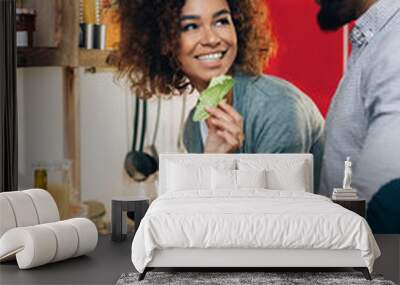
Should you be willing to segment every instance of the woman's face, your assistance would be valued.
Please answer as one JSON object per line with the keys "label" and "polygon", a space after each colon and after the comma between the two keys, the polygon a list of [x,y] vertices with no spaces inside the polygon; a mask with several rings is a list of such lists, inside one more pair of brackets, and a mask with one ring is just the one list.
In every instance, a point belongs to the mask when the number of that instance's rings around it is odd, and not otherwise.
{"label": "woman's face", "polygon": [[225,74],[229,71],[237,55],[237,38],[235,28],[230,13],[229,5],[226,0],[187,0],[182,10],[180,22],[181,26],[180,45],[180,49],[177,57],[183,71],[190,80],[193,85],[200,91],[206,89],[211,78],[217,76]]}

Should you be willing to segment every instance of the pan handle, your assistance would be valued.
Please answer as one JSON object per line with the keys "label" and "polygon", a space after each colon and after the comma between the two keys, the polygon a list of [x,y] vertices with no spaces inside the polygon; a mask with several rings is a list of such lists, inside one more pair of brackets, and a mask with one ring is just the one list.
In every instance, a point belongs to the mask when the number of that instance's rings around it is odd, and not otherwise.
{"label": "pan handle", "polygon": [[160,119],[161,107],[161,97],[159,96],[157,96],[157,113],[155,126],[152,140],[152,144],[154,147],[158,133]]}
{"label": "pan handle", "polygon": [[145,135],[146,131],[147,121],[147,100],[145,99],[143,100],[142,101],[143,112],[142,115],[142,129],[140,141],[140,146],[139,151],[142,152],[143,152],[144,146]]}
{"label": "pan handle", "polygon": [[139,108],[140,100],[136,95],[135,97],[135,106],[134,123],[133,135],[132,144],[132,151],[134,151],[136,150],[137,136],[138,129],[139,117]]}

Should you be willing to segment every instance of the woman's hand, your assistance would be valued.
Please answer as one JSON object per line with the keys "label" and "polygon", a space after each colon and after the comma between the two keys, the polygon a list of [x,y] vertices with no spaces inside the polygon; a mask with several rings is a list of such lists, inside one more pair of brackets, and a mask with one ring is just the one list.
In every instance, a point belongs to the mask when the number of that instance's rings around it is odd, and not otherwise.
{"label": "woman's hand", "polygon": [[208,128],[208,134],[205,145],[204,150],[205,153],[228,153],[233,152],[240,148],[244,140],[243,123],[243,118],[234,108],[225,102],[223,100],[218,106],[218,108],[206,107],[206,111],[211,115],[206,121]]}

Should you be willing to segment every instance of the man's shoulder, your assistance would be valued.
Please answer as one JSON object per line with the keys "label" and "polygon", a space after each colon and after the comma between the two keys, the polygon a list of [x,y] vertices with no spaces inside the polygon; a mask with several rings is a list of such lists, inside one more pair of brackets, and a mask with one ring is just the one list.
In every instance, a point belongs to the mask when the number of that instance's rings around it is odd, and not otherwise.
{"label": "man's shoulder", "polygon": [[381,31],[377,36],[376,40],[367,47],[365,54],[362,55],[362,59],[360,62],[362,79],[366,86],[366,87],[379,81],[383,78],[389,77],[398,82],[400,82],[400,80],[397,76],[393,78],[393,74],[396,74],[400,72],[400,57],[397,55],[400,50],[400,18],[399,23]]}
{"label": "man's shoulder", "polygon": [[380,50],[384,51],[388,51],[395,52],[397,56],[398,50],[399,52],[398,48],[400,45],[400,17],[399,20],[397,24],[393,24],[391,27],[386,30],[382,31],[381,37],[379,41],[379,44]]}
{"label": "man's shoulder", "polygon": [[388,59],[392,62],[393,61],[400,63],[400,57],[397,55],[400,49],[400,14],[398,19],[392,21],[396,21],[390,25],[391,26],[386,27],[377,35],[377,39],[370,52],[368,57],[372,60],[368,63],[370,64],[379,63],[383,61]]}

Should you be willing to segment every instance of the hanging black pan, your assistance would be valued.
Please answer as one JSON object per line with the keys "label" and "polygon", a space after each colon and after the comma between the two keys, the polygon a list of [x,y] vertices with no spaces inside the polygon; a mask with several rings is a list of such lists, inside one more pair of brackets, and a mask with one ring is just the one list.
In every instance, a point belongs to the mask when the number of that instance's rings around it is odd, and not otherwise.
{"label": "hanging black pan", "polygon": [[137,135],[139,119],[139,109],[140,99],[136,97],[135,111],[134,120],[134,125],[132,145],[132,149],[126,156],[124,164],[124,167],[128,175],[137,182],[141,182],[146,180],[148,176],[149,176],[158,170],[158,164],[156,160],[151,156],[143,151],[146,130],[147,118],[147,101],[145,100],[142,101],[142,105],[143,109],[142,114],[142,128],[141,133],[139,150],[136,150]]}

